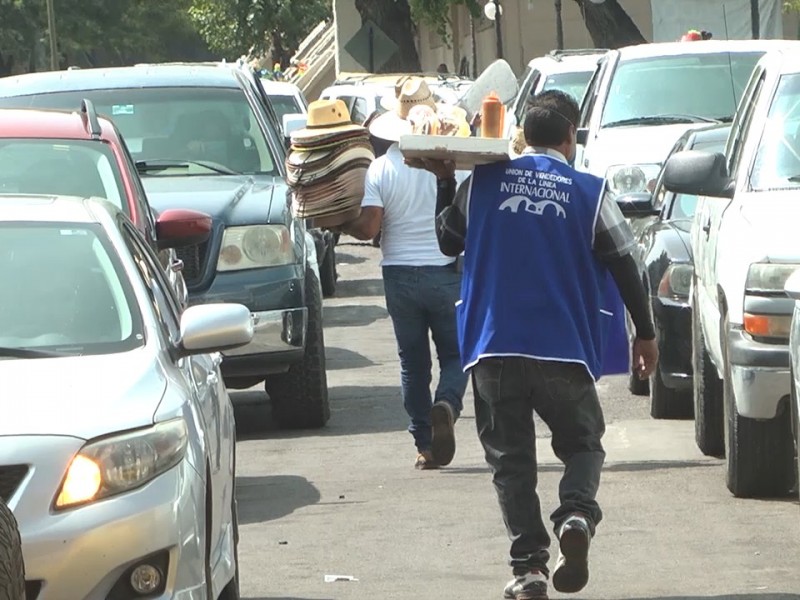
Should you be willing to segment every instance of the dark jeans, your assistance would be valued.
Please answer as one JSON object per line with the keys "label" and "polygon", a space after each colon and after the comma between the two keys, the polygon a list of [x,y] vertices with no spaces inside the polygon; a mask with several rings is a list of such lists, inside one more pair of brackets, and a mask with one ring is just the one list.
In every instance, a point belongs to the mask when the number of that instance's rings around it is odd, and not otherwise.
{"label": "dark jeans", "polygon": [[553,452],[566,466],[559,488],[560,506],[551,516],[556,532],[567,516],[577,512],[587,516],[592,534],[603,515],[595,499],[605,456],[601,441],[606,427],[593,379],[581,364],[541,361],[519,357],[485,358],[471,369],[477,428],[493,478],[504,520],[511,543],[510,562],[516,574],[535,568],[548,573],[550,538],[542,518],[540,501],[537,494],[537,463],[533,411],[537,413],[551,430]]}
{"label": "dark jeans", "polygon": [[[430,410],[434,401],[446,401],[452,406],[457,417],[461,412],[468,377],[462,370],[456,327],[455,304],[459,298],[461,278],[454,265],[444,267],[434,266],[411,267],[407,266],[383,266],[383,277],[387,308],[393,323],[401,366],[401,380],[404,405],[411,420],[409,428],[418,450],[429,450],[431,446],[431,429]],[[431,394],[432,366],[430,339],[431,333],[437,352],[440,372],[438,385],[433,398]]]}

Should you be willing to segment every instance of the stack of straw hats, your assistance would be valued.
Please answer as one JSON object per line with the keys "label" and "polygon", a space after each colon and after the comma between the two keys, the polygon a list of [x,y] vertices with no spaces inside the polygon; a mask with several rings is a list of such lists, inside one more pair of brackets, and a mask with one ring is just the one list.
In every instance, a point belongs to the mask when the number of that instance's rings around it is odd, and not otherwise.
{"label": "stack of straw hats", "polygon": [[287,182],[293,193],[293,212],[297,218],[311,219],[314,227],[335,227],[358,217],[363,196],[367,169],[375,157],[369,138],[368,131],[363,127],[353,124],[347,107],[342,100],[318,100],[310,104],[306,128],[292,133],[291,138],[291,151],[287,159]]}

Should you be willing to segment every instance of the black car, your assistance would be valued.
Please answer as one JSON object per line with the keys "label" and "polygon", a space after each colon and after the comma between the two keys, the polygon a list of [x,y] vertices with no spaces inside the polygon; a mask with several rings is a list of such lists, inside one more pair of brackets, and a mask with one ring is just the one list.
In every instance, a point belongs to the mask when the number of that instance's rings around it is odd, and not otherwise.
{"label": "black car", "polygon": [[304,222],[292,217],[289,189],[285,182],[285,146],[263,92],[249,74],[232,65],[141,65],[130,67],[38,73],[0,79],[0,107],[72,108],[84,98],[92,100],[98,112],[114,119],[142,177],[148,198],[156,209],[191,208],[212,215],[214,225],[208,242],[180,250],[190,303],[233,302],[245,304],[253,313],[256,335],[248,346],[225,353],[221,367],[227,387],[240,390],[265,382],[276,419],[283,427],[322,427],[330,418],[322,321],[322,293],[313,250]]}
{"label": "black car", "polygon": [[[693,257],[690,234],[697,197],[669,192],[663,186],[663,169],[657,179],[652,193],[637,194],[618,199],[624,214],[631,219],[631,225],[638,243],[634,255],[640,267],[642,280],[650,297],[660,355],[658,368],[649,381],[642,381],[632,374],[630,380],[630,391],[637,395],[651,395],[651,416],[657,419],[693,418],[692,377],[692,349],[690,293],[693,269]],[[721,124],[688,131],[676,143],[668,156],[686,149],[720,151],[724,148],[731,124]]]}

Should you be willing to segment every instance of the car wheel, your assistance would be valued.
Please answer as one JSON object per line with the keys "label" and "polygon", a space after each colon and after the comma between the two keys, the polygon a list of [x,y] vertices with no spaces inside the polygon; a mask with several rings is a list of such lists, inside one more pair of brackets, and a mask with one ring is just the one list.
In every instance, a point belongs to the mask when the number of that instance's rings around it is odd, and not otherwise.
{"label": "car wheel", "polygon": [[327,243],[327,247],[324,258],[319,267],[320,275],[320,281],[322,289],[323,297],[332,297],[335,295],[338,276],[336,269],[336,260],[335,245],[332,239]]}
{"label": "car wheel", "polygon": [[12,512],[1,499],[0,501],[0,600],[25,600],[25,575],[21,541],[17,522]]}
{"label": "car wheel", "polygon": [[312,269],[307,269],[305,281],[308,313],[308,325],[304,357],[301,361],[290,366],[287,372],[267,377],[265,388],[270,397],[274,417],[280,427],[291,429],[318,428],[323,427],[330,419],[330,410],[327,384],[325,350],[322,317],[322,300],[319,283]]}
{"label": "car wheel", "polygon": [[650,379],[650,388],[651,416],[655,419],[688,419],[693,417],[693,399],[691,391],[677,390],[667,387],[662,379],[660,369],[658,367]]}
{"label": "car wheel", "polygon": [[[724,434],[727,462],[726,480],[729,491],[735,496],[741,498],[771,497],[784,496],[792,489],[794,481],[794,452],[790,420],[788,412],[779,410],[777,416],[768,420],[757,420],[740,416],[737,411],[733,387],[731,382],[728,349],[724,348],[725,359],[724,396],[725,424]],[[723,333],[727,330],[727,321]]]}
{"label": "car wheel", "polygon": [[[697,310],[692,310],[692,329],[693,397],[695,424],[695,438],[699,449],[707,456],[719,457],[724,456],[724,419],[722,397],[722,382],[719,378],[708,354]],[[697,302],[693,302],[693,306],[698,307]]]}

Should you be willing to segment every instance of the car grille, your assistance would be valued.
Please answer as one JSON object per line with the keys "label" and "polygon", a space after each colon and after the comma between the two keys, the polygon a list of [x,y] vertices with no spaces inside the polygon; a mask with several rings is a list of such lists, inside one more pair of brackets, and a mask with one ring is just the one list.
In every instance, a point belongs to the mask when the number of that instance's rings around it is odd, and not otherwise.
{"label": "car grille", "polygon": [[184,279],[189,286],[197,283],[202,275],[207,260],[208,248],[208,241],[204,243],[183,248],[175,248],[176,256],[183,262],[183,275]]}
{"label": "car grille", "polygon": [[8,465],[6,466],[0,466],[0,497],[4,502],[8,502],[28,472],[28,465]]}

